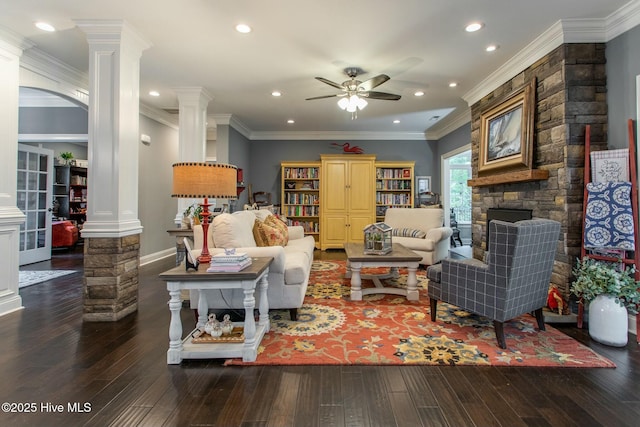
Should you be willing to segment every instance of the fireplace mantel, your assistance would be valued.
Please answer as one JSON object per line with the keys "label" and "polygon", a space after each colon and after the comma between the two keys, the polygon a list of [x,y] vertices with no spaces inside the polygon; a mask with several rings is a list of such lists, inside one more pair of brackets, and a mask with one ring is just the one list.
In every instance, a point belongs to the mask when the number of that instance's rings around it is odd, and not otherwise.
{"label": "fireplace mantel", "polygon": [[473,187],[478,187],[495,185],[509,183],[535,181],[548,179],[550,171],[541,169],[533,169],[531,170],[526,170],[509,172],[482,177],[474,178],[467,181],[467,185]]}

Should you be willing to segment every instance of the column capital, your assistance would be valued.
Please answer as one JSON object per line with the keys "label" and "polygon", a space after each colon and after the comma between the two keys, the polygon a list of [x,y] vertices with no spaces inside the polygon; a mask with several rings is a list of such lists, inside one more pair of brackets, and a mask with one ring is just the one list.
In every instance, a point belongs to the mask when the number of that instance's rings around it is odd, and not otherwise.
{"label": "column capital", "polygon": [[198,105],[202,107],[206,108],[208,104],[213,98],[213,97],[205,88],[201,87],[177,87],[173,88],[174,92],[178,98],[179,106],[183,105]]}
{"label": "column capital", "polygon": [[129,48],[136,48],[140,53],[153,45],[149,41],[125,20],[117,19],[112,20],[94,19],[74,19],[77,27],[81,29],[86,35],[89,45],[96,44],[126,43]]}

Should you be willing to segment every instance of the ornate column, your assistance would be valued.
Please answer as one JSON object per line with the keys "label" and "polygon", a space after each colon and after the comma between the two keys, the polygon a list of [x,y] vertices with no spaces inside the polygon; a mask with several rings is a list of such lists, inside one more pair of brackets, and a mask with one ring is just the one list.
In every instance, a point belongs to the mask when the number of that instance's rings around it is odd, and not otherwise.
{"label": "ornate column", "polygon": [[[174,89],[179,101],[179,162],[204,162],[206,158],[207,107],[212,98],[204,88],[200,87],[183,87]],[[175,221],[176,225],[180,225],[184,210],[193,202],[187,199],[178,199],[178,206]]]}
{"label": "ornate column", "polygon": [[19,292],[18,283],[19,273],[19,229],[25,218],[21,210],[17,208],[16,198],[17,186],[18,118],[19,84],[19,72],[20,58],[25,47],[23,40],[11,34],[0,29],[0,100],[0,156],[3,160],[4,167],[0,168],[0,270],[4,276],[0,283],[0,315],[8,313],[22,308],[22,302]]}
{"label": "ornate column", "polygon": [[87,220],[82,230],[82,236],[85,240],[84,321],[115,321],[137,310],[139,247],[139,236],[143,229],[138,218],[138,157],[139,135],[139,63],[142,52],[151,45],[123,20],[76,20],[77,26],[86,33],[89,46],[89,134],[88,155],[89,161],[88,180]]}

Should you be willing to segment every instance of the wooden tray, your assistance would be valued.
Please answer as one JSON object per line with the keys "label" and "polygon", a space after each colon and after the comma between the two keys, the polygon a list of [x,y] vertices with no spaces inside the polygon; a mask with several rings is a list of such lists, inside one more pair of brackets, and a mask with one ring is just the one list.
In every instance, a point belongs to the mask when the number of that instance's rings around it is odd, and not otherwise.
{"label": "wooden tray", "polygon": [[241,343],[245,340],[243,327],[234,327],[231,333],[227,335],[223,335],[219,337],[214,337],[210,335],[205,332],[200,337],[196,338],[192,338],[191,342],[194,343]]}

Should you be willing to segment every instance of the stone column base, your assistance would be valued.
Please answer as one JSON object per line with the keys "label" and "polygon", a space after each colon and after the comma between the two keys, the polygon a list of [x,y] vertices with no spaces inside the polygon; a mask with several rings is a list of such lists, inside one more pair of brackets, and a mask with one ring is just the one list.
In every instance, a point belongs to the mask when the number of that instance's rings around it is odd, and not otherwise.
{"label": "stone column base", "polygon": [[116,321],[132,313],[137,311],[139,277],[138,273],[139,259],[140,235],[136,234],[123,237],[111,238],[84,238],[84,297],[83,320],[91,322],[108,321]]}

